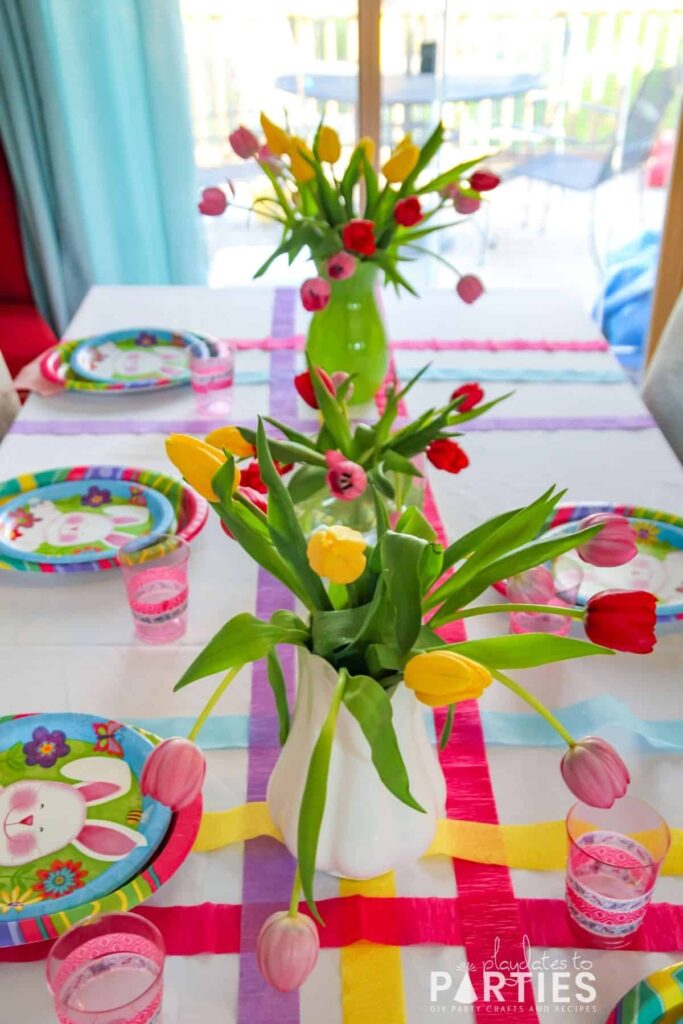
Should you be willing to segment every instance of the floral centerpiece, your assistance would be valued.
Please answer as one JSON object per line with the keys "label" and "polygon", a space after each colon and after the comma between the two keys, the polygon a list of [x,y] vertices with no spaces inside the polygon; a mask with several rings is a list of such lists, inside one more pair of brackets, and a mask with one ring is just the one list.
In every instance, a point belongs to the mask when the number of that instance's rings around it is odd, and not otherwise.
{"label": "floral centerpiece", "polygon": [[[509,395],[485,402],[483,389],[474,381],[457,387],[443,407],[426,409],[418,418],[394,429],[402,402],[428,367],[424,367],[401,388],[391,383],[386,387],[384,408],[374,424],[350,422],[347,400],[354,387],[354,377],[341,372],[330,377],[323,369],[313,368],[309,360],[307,370],[294,377],[294,385],[303,402],[320,413],[321,426],[316,435],[307,435],[272,417],[263,418],[283,435],[281,440],[270,439],[270,448],[280,473],[288,473],[287,486],[305,533],[309,533],[319,525],[341,523],[368,535],[375,529],[374,490],[381,494],[392,522],[409,505],[423,505],[424,478],[421,466],[424,457],[437,468],[455,475],[470,465],[468,455],[455,438],[460,436],[456,428],[488,411]],[[249,427],[232,425],[212,430],[205,442],[236,457],[241,468],[240,492],[265,509],[266,488],[256,458],[256,432]]]}
{"label": "floral centerpiece", "polygon": [[[308,350],[313,362],[330,373],[341,370],[355,374],[353,401],[360,404],[372,397],[383,383],[388,363],[386,336],[375,293],[378,273],[397,288],[416,293],[398,266],[423,253],[447,261],[421,244],[428,235],[452,225],[434,218],[448,204],[460,215],[471,215],[480,205],[482,194],[496,188],[500,179],[489,170],[476,168],[483,158],[470,159],[430,178],[425,174],[444,143],[444,127],[439,123],[421,148],[414,144],[409,133],[397,144],[378,175],[373,166],[375,144],[370,138],[360,139],[344,169],[338,169],[342,149],[336,131],[321,122],[310,145],[261,115],[265,143],[243,125],[229,136],[233,149],[243,160],[256,160],[270,181],[273,194],[259,197],[250,208],[282,226],[281,243],[254,275],[259,278],[279,256],[286,256],[290,263],[306,248],[317,270],[300,288],[303,306],[314,313],[308,333]],[[213,186],[204,190],[199,208],[205,215],[220,216],[230,204],[229,192]],[[484,291],[479,279],[451,268],[458,279],[455,290],[463,301],[473,303]]]}
{"label": "floral centerpiece", "polygon": [[[233,455],[190,437],[175,434],[167,442],[168,455],[193,487],[209,500],[234,539],[256,562],[284,584],[302,605],[302,615],[280,609],[266,622],[245,611],[229,620],[196,658],[175,687],[179,689],[220,671],[227,673],[191,731],[193,739],[228,685],[244,665],[265,657],[280,724],[281,754],[269,781],[267,797],[270,812],[298,866],[290,910],[275,914],[264,924],[258,945],[258,961],[267,979],[283,990],[301,984],[316,961],[318,936],[313,921],[297,912],[299,887],[318,922],[313,890],[315,869],[355,878],[375,877],[425,853],[445,805],[445,783],[425,728],[424,706],[449,708],[439,743],[447,744],[458,702],[479,698],[494,681],[519,695],[558,732],[569,748],[561,761],[564,780],[579,798],[607,807],[626,792],[630,775],[616,751],[600,738],[575,739],[544,705],[509,675],[509,671],[619,650],[646,652],[654,643],[655,597],[641,592],[596,594],[583,609],[556,607],[551,612],[582,620],[588,641],[542,633],[446,642],[438,635],[439,626],[502,609],[500,605],[471,606],[491,584],[527,571],[575,547],[588,561],[604,556],[599,535],[610,523],[593,523],[568,536],[536,539],[563,495],[552,488],[528,506],[505,511],[443,547],[420,509],[408,506],[391,529],[385,507],[374,484],[376,526],[374,544],[350,528],[333,524],[305,538],[289,492],[274,462],[275,447],[260,420],[255,439],[259,470],[268,489],[267,503],[260,508],[239,491],[240,471]],[[276,647],[293,644],[299,653],[296,704],[292,715]],[[512,610],[549,612],[547,605],[510,604]],[[614,538],[607,536],[608,557],[616,557]]]}

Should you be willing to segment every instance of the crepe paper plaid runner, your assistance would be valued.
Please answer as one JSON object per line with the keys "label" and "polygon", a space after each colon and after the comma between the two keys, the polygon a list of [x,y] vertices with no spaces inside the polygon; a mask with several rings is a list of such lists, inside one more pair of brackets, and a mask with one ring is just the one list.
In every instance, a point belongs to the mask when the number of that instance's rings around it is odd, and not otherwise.
{"label": "crepe paper plaid runner", "polygon": [[[257,1021],[267,1024],[299,1024],[300,1014],[298,991],[279,993],[265,982],[258,969],[254,952],[256,938],[266,916],[262,910],[261,901],[273,901],[279,910],[288,907],[295,870],[294,860],[282,845],[262,836],[246,843],[243,864],[242,904],[240,948],[244,950],[240,958],[237,1017],[238,1024],[253,1024]],[[296,413],[296,394],[291,384],[294,354],[287,351],[273,351],[270,360],[271,384],[269,394],[269,409],[274,417],[286,420]],[[268,737],[271,744],[249,745],[247,776],[247,800],[265,800],[267,783],[280,751],[278,729],[273,721]],[[295,600],[291,592],[260,567],[257,578],[256,616],[267,621],[277,609],[295,610]],[[253,666],[250,712],[250,739],[263,715],[272,720],[275,710],[272,692],[268,683],[266,662],[262,659]],[[291,333],[294,314],[295,293],[290,289],[278,289],[275,296],[272,329],[274,335]],[[282,664],[290,707],[294,697],[294,648],[287,647],[282,650]]]}
{"label": "crepe paper plaid runner", "polygon": [[[19,418],[10,429],[11,434],[29,436],[62,436],[85,435],[143,434],[157,433],[164,435],[175,432],[202,435],[207,433],[207,421],[195,417],[166,420],[154,420],[121,417],[114,421],[93,419],[63,420],[28,420]],[[635,431],[657,428],[657,423],[651,415],[645,414],[616,415],[517,417],[483,417],[466,422],[466,432],[545,431],[602,431],[606,430]],[[302,420],[293,415],[287,419],[290,426],[303,432],[319,430],[319,422],[309,419]],[[243,426],[255,428],[256,421],[252,419],[240,420]]]}
{"label": "crepe paper plaid runner", "polygon": [[[611,350],[609,345],[604,339],[580,340],[478,339],[456,339],[452,340],[434,339],[395,340],[389,342],[391,350],[446,351],[533,351],[556,352],[564,351],[581,352],[603,352]],[[257,350],[274,351],[288,349],[303,350],[305,346],[305,338],[302,334],[288,337],[269,337],[262,339],[225,339],[238,350]]]}
{"label": "crepe paper plaid runner", "polygon": [[[569,732],[581,735],[603,734],[609,728],[628,732],[638,739],[640,752],[683,753],[683,719],[661,720],[642,720],[623,701],[610,695],[600,695],[553,711]],[[534,713],[490,711],[480,711],[486,745],[542,747],[564,747],[564,741],[544,720]],[[274,721],[262,715],[250,736],[250,720],[248,715],[211,716],[202,730],[197,742],[204,749],[245,749],[250,743],[257,746],[269,744]],[[188,734],[194,722],[194,717],[182,717],[125,719],[127,724],[141,727],[163,738]],[[425,716],[432,743],[436,739],[433,716],[430,710]],[[501,604],[501,613],[505,613],[505,606]]]}

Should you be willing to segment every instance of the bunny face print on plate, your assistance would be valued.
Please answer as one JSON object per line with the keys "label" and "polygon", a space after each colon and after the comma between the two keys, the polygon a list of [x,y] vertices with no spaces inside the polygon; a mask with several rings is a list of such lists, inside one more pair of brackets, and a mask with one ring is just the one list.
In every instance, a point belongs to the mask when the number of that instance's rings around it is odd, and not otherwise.
{"label": "bunny face print on plate", "polygon": [[[0,922],[28,916],[68,908],[108,894],[136,873],[152,854],[168,828],[171,813],[157,802],[141,796],[139,779],[145,760],[153,745],[147,738],[120,723],[79,715],[32,715],[0,722]],[[102,743],[103,731],[111,741]]]}
{"label": "bunny face print on plate", "polygon": [[137,331],[123,331],[88,339],[79,344],[71,355],[71,367],[80,377],[93,382],[136,385],[141,384],[189,381],[189,361],[188,346],[197,340],[192,336],[153,329],[144,329]]}
{"label": "bunny face print on plate", "polygon": [[173,507],[163,494],[149,488],[122,480],[94,481],[85,479],[50,485],[22,495],[0,507],[0,551],[28,561],[55,562],[76,562],[115,557],[120,548],[135,538],[154,533],[162,533],[172,528],[174,519]]}

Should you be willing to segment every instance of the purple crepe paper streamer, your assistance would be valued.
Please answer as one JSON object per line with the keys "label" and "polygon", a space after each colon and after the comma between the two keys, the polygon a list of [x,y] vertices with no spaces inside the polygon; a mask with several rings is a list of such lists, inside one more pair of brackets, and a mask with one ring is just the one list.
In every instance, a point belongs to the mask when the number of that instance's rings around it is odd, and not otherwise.
{"label": "purple crepe paper streamer", "polygon": [[[94,435],[168,433],[177,432],[195,434],[205,434],[207,426],[206,420],[184,419],[159,421],[119,419],[115,421],[83,420],[64,421],[60,420],[30,421],[16,420],[10,431],[16,435],[32,435],[37,436],[90,434]],[[623,430],[642,430],[656,427],[656,421],[648,414],[623,416],[515,417],[483,417],[466,422],[462,427],[466,433],[483,431]],[[314,431],[320,426],[316,420],[298,420],[296,408],[292,408],[292,414],[285,417],[275,412],[271,406],[271,414],[277,418],[286,419],[292,427],[304,432]],[[294,360],[288,362],[287,379],[284,383],[285,392],[291,390],[291,379],[295,371]],[[275,357],[285,354],[292,357],[293,353],[287,349],[271,352],[271,376]],[[255,420],[242,422],[245,427],[254,427]]]}
{"label": "purple crepe paper streamer", "polygon": [[[300,1024],[299,992],[279,993],[265,982],[258,969],[254,950],[259,930],[274,908],[288,909],[296,863],[283,846],[271,838],[261,837],[246,842],[243,866],[242,904],[237,1022],[243,1024]],[[266,662],[262,660],[254,664],[251,695],[247,784],[247,802],[265,800],[267,783],[280,751],[274,700],[268,683]],[[292,384],[296,357],[292,350],[277,350],[270,354],[270,412],[275,418],[288,419],[296,415],[296,393]],[[290,591],[261,568],[258,573],[256,615],[266,620],[278,609],[295,610],[295,600]],[[290,289],[278,289],[274,298],[272,335],[286,336],[293,332],[295,292]],[[295,661],[293,648],[287,647],[280,651],[290,708],[295,694]]]}

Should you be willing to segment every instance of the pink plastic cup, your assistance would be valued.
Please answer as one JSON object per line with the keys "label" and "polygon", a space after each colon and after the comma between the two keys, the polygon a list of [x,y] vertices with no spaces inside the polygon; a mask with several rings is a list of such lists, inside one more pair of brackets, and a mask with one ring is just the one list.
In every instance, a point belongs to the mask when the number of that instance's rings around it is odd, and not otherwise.
{"label": "pink plastic cup", "polygon": [[191,383],[195,398],[198,414],[209,417],[221,417],[230,413],[232,401],[232,389],[234,382],[234,368],[235,356],[233,347],[226,341],[216,342],[218,350],[215,355],[190,355],[190,365]]}
{"label": "pink plastic cup", "polygon": [[53,995],[56,1015],[60,1024],[158,1024],[161,1018],[165,949],[162,936],[155,926],[142,917],[132,913],[116,913],[91,919],[72,928],[58,939],[49,953],[46,970],[48,986]]}
{"label": "pink plastic cup", "polygon": [[161,535],[149,546],[140,548],[130,544],[119,551],[119,560],[138,639],[151,644],[171,643],[181,638],[186,633],[189,589],[188,576],[189,544],[175,535]]}
{"label": "pink plastic cup", "polygon": [[607,809],[597,809],[578,801],[571,809],[566,820],[569,847],[566,882],[566,898],[570,921],[580,937],[589,937],[592,946],[615,949],[629,946],[641,924],[652,898],[657,877],[670,844],[670,833],[667,825],[658,812],[637,798],[626,796]]}

